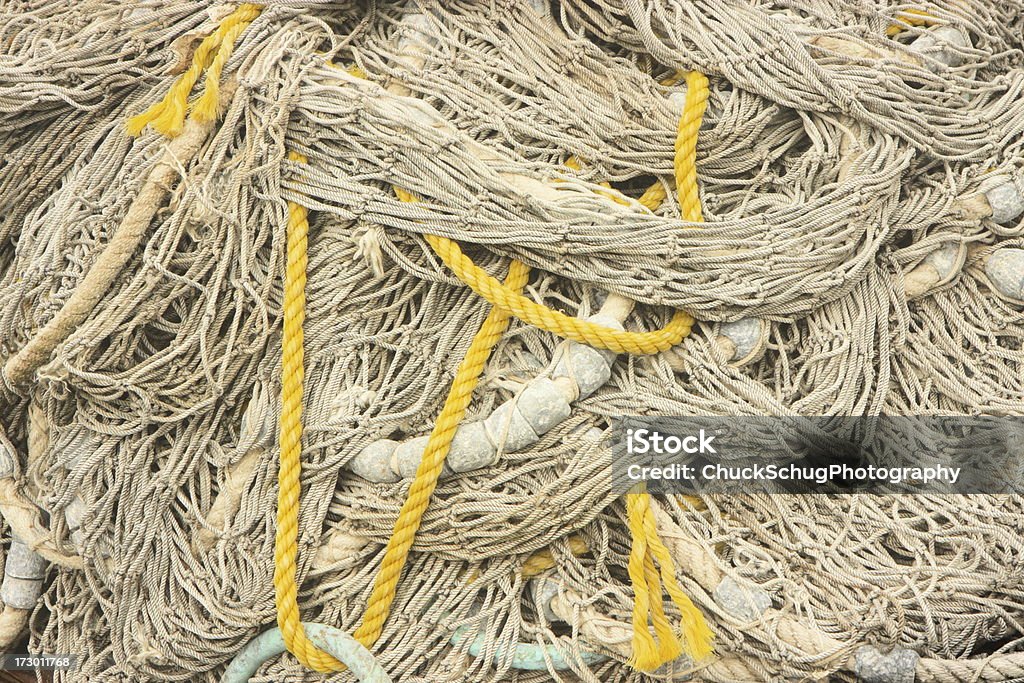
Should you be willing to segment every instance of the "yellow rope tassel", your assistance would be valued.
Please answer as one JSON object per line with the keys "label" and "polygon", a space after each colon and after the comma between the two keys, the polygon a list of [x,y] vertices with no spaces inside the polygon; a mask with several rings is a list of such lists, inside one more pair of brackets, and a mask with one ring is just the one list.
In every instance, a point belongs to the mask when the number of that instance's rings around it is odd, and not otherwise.
{"label": "yellow rope tassel", "polygon": [[[654,599],[650,601],[651,609],[651,618],[658,644],[658,656],[661,661],[671,661],[682,655],[682,647],[666,614],[663,601],[659,599]],[[660,597],[660,589],[659,572],[649,551],[644,560],[644,573],[648,588],[652,595]]]}
{"label": "yellow rope tassel", "polygon": [[140,114],[130,118],[125,129],[132,136],[140,135],[147,126],[169,137],[175,137],[182,132],[188,106],[188,97],[203,71],[208,69],[204,93],[195,104],[194,113],[200,120],[213,120],[216,116],[220,76],[224,65],[233,51],[235,42],[244,30],[258,17],[262,10],[262,5],[247,3],[241,5],[230,15],[224,19],[216,30],[204,39],[194,53],[190,68],[180,76],[162,100]]}
{"label": "yellow rope tassel", "polygon": [[656,643],[647,626],[648,618],[650,613],[651,593],[645,569],[647,557],[646,544],[646,537],[643,531],[643,504],[646,493],[627,493],[627,517],[632,539],[628,568],[634,594],[632,654],[630,665],[641,670],[652,670],[660,664]]}
{"label": "yellow rope tassel", "polygon": [[[642,671],[652,671],[680,656],[685,651],[695,662],[712,653],[713,635],[702,614],[680,587],[675,575],[675,567],[670,553],[658,536],[654,514],[650,506],[650,497],[642,484],[627,494],[627,518],[633,540],[628,566],[634,593],[632,657],[630,665]],[[685,649],[666,618],[662,595],[663,586],[681,613]],[[653,623],[655,633],[653,637],[648,627],[648,619]]]}
{"label": "yellow rope tassel", "polygon": [[[683,626],[683,637],[686,647],[686,651],[695,661],[703,658],[712,653],[713,633],[707,624],[702,614],[689,597],[683,592],[676,579],[674,562],[670,553],[658,535],[655,515],[650,507],[649,495],[643,494],[649,499],[643,519],[649,557],[653,555],[659,567],[661,580],[667,592],[681,614]],[[666,658],[666,661],[674,659],[676,655]],[[655,585],[658,577],[654,577]]]}

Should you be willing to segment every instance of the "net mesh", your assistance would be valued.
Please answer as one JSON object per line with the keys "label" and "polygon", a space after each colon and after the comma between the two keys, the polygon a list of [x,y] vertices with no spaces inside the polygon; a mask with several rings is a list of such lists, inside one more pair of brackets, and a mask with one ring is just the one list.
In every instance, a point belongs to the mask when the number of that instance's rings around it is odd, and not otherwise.
{"label": "net mesh", "polygon": [[[649,676],[627,667],[631,604],[625,507],[607,485],[611,455],[602,440],[612,415],[1020,414],[1024,401],[1022,304],[992,281],[985,264],[996,251],[1023,248],[1019,219],[998,226],[977,208],[987,177],[1018,172],[1024,157],[1024,21],[1017,1],[942,0],[924,5],[840,1],[617,0],[380,2],[271,2],[239,39],[222,77],[235,87],[215,128],[193,157],[173,159],[179,174],[126,268],[26,387],[7,387],[0,408],[14,470],[7,476],[54,555],[81,558],[81,568],[51,562],[43,598],[30,617],[30,650],[79,655],[80,668],[56,680],[218,680],[227,660],[275,618],[272,585],[282,284],[288,200],[311,209],[306,333],[305,434],[298,556],[303,619],[355,630],[408,484],[372,484],[348,472],[350,460],[372,441],[428,435],[463,354],[489,307],[445,269],[422,238],[425,231],[454,239],[495,278],[513,257],[536,268],[525,294],[573,316],[590,316],[610,292],[639,302],[626,329],[655,329],[681,308],[701,321],[682,345],[657,357],[619,357],[608,385],[573,405],[573,415],[524,452],[504,454],[495,466],[443,480],[433,497],[375,655],[396,681],[776,680],[829,674],[854,681],[848,658],[862,644],[912,648],[929,661],[918,680],[973,680],[978,658],[1008,656],[998,675],[1024,674],[1020,659],[1024,511],[1018,496],[725,496],[659,501],[684,587],[715,629],[718,657],[711,665],[680,660]],[[164,96],[198,44],[232,8],[191,3],[5,1],[0,8],[0,355],[13,356],[64,306],[121,224],[167,144],[157,133],[127,137],[124,122]],[[559,341],[515,320],[491,357],[466,420],[480,419],[549,367]],[[674,196],[673,147],[684,85],[671,82],[680,68],[708,73],[712,92],[698,143],[699,186],[706,224],[683,223]],[[723,576],[758,586],[772,598],[771,617],[737,620],[713,594]],[[950,69],[913,48],[936,24],[960,27],[970,39]],[[722,349],[723,322],[763,320],[759,354],[739,365]],[[515,669],[508,653],[517,642],[549,647],[569,668]],[[911,276],[944,248],[958,255],[956,267],[919,294]],[[263,666],[253,681],[315,680],[287,654]],[[524,576],[524,560],[548,547],[555,563],[542,577]],[[633,201],[656,182],[668,197],[653,213]],[[559,588],[551,610],[538,597],[542,578]],[[423,201],[402,204],[391,186],[409,189]],[[906,10],[927,10],[929,24],[911,25]],[[572,553],[568,537],[582,537],[587,551]],[[423,63],[409,61],[409,43],[418,44]],[[587,666],[585,651],[608,657]]]}

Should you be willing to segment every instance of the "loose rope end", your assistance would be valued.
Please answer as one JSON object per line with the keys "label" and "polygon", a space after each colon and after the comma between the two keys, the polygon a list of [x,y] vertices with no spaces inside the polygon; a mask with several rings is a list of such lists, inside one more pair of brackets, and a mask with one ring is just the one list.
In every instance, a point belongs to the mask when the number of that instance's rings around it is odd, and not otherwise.
{"label": "loose rope end", "polygon": [[262,9],[260,5],[244,4],[222,23],[217,32],[219,36],[219,46],[207,69],[205,90],[192,107],[192,115],[199,121],[214,121],[218,116],[218,110],[220,79],[224,68],[233,53],[236,41],[250,24],[258,17]]}
{"label": "loose rope end", "polygon": [[129,119],[126,126],[127,133],[133,137],[141,134],[147,126],[171,139],[181,134],[189,108],[188,97],[203,71],[207,70],[205,90],[192,107],[192,114],[198,121],[212,121],[217,118],[221,75],[223,68],[233,51],[235,42],[244,31],[261,13],[263,6],[247,3],[240,6],[220,24],[216,30],[205,38],[194,53],[190,68],[180,76],[162,100],[142,113]]}
{"label": "loose rope end", "polygon": [[201,121],[213,121],[218,117],[217,104],[219,93],[219,84],[217,80],[212,78],[212,74],[208,74],[208,79],[206,87],[202,95],[192,106],[192,116]]}
{"label": "loose rope end", "polygon": [[[634,669],[650,672],[686,653],[696,663],[713,653],[713,634],[703,615],[678,584],[671,555],[660,539],[649,497],[644,487],[639,487],[627,494],[627,513],[630,532],[633,540],[629,562],[629,571],[634,593],[632,656],[629,663]],[[662,591],[668,592],[681,614],[682,628],[682,643],[665,616]],[[653,621],[657,642],[648,627],[648,620]]]}
{"label": "loose rope end", "polygon": [[648,632],[646,639],[640,633],[641,629],[636,630],[632,643],[633,655],[628,661],[628,665],[637,671],[652,672],[668,661],[672,661],[675,657],[663,658],[662,653]]}
{"label": "loose rope end", "polygon": [[714,650],[714,634],[708,625],[703,615],[696,607],[691,604],[690,608],[683,611],[683,636],[687,653],[696,663],[710,656]]}
{"label": "loose rope end", "polygon": [[169,138],[174,138],[181,134],[184,128],[184,124],[186,111],[185,100],[186,96],[171,102],[163,108],[160,114],[153,119],[149,124],[151,128]]}
{"label": "loose rope end", "polygon": [[140,136],[146,127],[162,112],[163,106],[163,102],[159,102],[148,109],[144,112],[128,119],[125,129],[128,135],[132,137],[136,137]]}

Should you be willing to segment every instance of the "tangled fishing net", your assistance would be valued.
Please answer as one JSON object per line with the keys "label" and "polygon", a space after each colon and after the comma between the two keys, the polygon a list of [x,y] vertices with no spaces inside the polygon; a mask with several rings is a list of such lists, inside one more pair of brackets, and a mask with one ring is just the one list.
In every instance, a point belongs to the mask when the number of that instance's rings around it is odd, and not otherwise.
{"label": "tangled fishing net", "polygon": [[[638,513],[608,486],[610,418],[619,415],[1018,415],[1024,411],[1024,141],[1024,14],[1018,0],[946,0],[918,4],[836,0],[567,0],[271,2],[262,7],[176,2],[8,0],[0,4],[0,356],[3,366],[0,504],[8,546],[0,634],[4,647],[78,656],[78,670],[56,672],[56,681],[219,681],[234,655],[277,621],[275,563],[282,400],[283,342],[292,230],[308,223],[296,580],[302,621],[357,631],[418,464],[426,443],[474,336],[493,308],[441,256],[448,242],[500,282],[515,262],[532,268],[521,296],[575,320],[602,320],[612,302],[630,334],[672,327],[676,310],[693,316],[692,332],[665,352],[617,355],[607,382],[573,401],[570,414],[528,443],[469,464],[450,462],[430,496],[381,632],[369,648],[393,681],[855,680],[1004,681],[1024,678],[1024,506],[1016,495],[750,495],[654,498]],[[630,560],[648,518],[672,558],[678,587],[714,633],[713,655],[643,658],[633,649],[649,632]],[[468,429],[552,377],[582,348],[515,316],[492,350],[461,422]],[[682,120],[698,82],[706,74],[709,92],[695,145],[699,203],[682,201]],[[318,676],[288,653],[261,664],[252,681],[316,681]],[[676,629],[694,618],[658,590],[643,598]]]}

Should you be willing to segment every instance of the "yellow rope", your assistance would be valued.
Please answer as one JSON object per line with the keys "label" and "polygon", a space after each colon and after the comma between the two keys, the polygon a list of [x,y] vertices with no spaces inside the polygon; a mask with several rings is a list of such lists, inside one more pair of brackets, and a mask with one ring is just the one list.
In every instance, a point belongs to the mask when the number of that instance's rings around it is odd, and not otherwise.
{"label": "yellow rope", "polygon": [[[638,485],[627,496],[627,519],[632,539],[628,568],[634,593],[632,656],[630,666],[643,671],[651,671],[679,657],[684,650],[666,615],[662,594],[662,584],[681,613],[686,652],[696,661],[711,653],[713,635],[702,615],[678,584],[671,555],[660,540],[648,493],[643,485]],[[675,173],[681,213],[690,222],[702,222],[702,216],[696,186],[695,159],[695,137],[700,125],[708,94],[707,80],[703,75],[691,72],[685,76],[688,86],[683,115],[680,120],[675,149]],[[650,187],[638,201],[652,211],[657,210],[668,195],[661,182]],[[570,157],[564,165],[579,171],[582,165],[576,157]],[[701,503],[699,498],[684,496],[691,502]],[[648,620],[654,626],[654,635],[648,630]]]}
{"label": "yellow rope", "polygon": [[[671,556],[658,536],[656,523],[645,487],[640,485],[627,494],[627,519],[632,538],[628,568],[634,593],[632,657],[630,665],[640,670],[652,671],[681,655],[684,649],[666,616],[662,598],[662,583],[682,615],[685,650],[695,661],[711,654],[713,635],[701,613],[679,586]],[[696,140],[706,106],[709,91],[707,78],[696,71],[684,75],[687,85],[687,94],[675,141],[674,171],[681,214],[689,222],[703,222],[696,179]],[[652,211],[656,211],[668,196],[663,183],[654,183],[637,201]],[[579,160],[572,156],[564,165],[575,170],[582,168]],[[692,503],[700,503],[700,498],[686,497]],[[650,620],[655,632],[653,637],[647,625]]]}
{"label": "yellow rope", "polygon": [[[695,147],[709,92],[707,79],[702,73],[695,72],[679,72],[661,81],[662,86],[672,86],[684,79],[687,84],[687,97],[684,103],[684,110],[679,122],[675,144],[674,173],[680,200],[682,218],[692,222],[702,222],[696,180]],[[667,191],[662,183],[655,181],[636,201],[652,212],[659,209],[667,197]],[[581,170],[582,165],[578,157],[572,156],[563,163],[570,169]],[[623,206],[628,202],[613,193],[601,193]],[[600,183],[610,188],[610,183]]]}
{"label": "yellow rope", "polygon": [[565,338],[603,349],[639,355],[655,354],[676,346],[690,331],[694,319],[683,311],[677,311],[669,323],[662,329],[648,332],[632,332],[619,330],[576,318],[551,309],[509,289],[476,265],[462,252],[457,243],[447,238],[426,234],[425,238],[434,251],[462,282],[493,305],[507,311],[527,323]]}
{"label": "yellow rope", "polygon": [[147,125],[168,137],[175,137],[182,132],[188,106],[188,97],[203,71],[208,68],[205,90],[193,109],[195,115],[201,120],[211,120],[216,117],[216,111],[220,76],[224,65],[234,49],[234,43],[245,29],[258,17],[262,10],[262,5],[247,3],[241,5],[230,15],[223,20],[216,30],[203,40],[194,53],[190,68],[180,76],[161,101],[153,105],[144,112],[129,119],[126,126],[127,132],[133,136],[140,135]]}
{"label": "yellow rope", "polygon": [[[639,670],[652,671],[681,655],[684,651],[695,661],[711,654],[713,634],[703,616],[678,584],[671,555],[660,539],[646,486],[640,484],[627,494],[627,519],[632,538],[628,569],[634,593],[632,657],[630,664]],[[675,145],[674,169],[681,214],[685,220],[696,223],[703,221],[696,179],[696,140],[706,106],[709,91],[707,77],[697,72],[690,72],[685,75],[687,91]],[[662,586],[680,611],[683,624],[683,646],[667,619],[663,603]],[[664,200],[665,192],[661,185],[651,186],[640,201],[646,205]],[[655,626],[653,637],[648,627],[648,620]]]}
{"label": "yellow rope", "polygon": [[709,93],[708,79],[700,72],[692,71],[685,75],[687,88],[683,111],[679,122],[675,147],[674,167],[678,198],[682,219],[691,222],[702,222],[703,220],[698,190],[696,167],[696,144]]}
{"label": "yellow rope", "polygon": [[695,660],[700,660],[712,652],[713,633],[707,624],[702,614],[680,587],[676,579],[674,563],[670,553],[658,535],[655,515],[650,507],[648,495],[648,504],[643,519],[649,554],[658,564],[661,579],[666,591],[681,613],[683,624],[683,635],[686,646],[686,652]]}
{"label": "yellow rope", "polygon": [[[497,307],[492,309],[473,341],[457,372],[448,396],[428,441],[425,452],[397,521],[363,618],[363,622],[354,635],[363,644],[375,642],[387,617],[404,564],[441,471],[452,439],[464,414],[491,350],[507,327],[510,317],[508,312]],[[517,293],[527,282],[530,270],[525,264],[512,260],[504,286]],[[402,201],[410,202],[416,200],[411,194],[396,187],[396,193]]]}
{"label": "yellow rope", "polygon": [[[305,316],[305,291],[307,260],[308,210],[296,202],[288,202],[288,211],[283,333],[282,340],[282,405],[280,421],[280,451],[278,481],[279,485],[274,565],[275,600],[279,627],[286,646],[305,666],[324,672],[338,670],[341,665],[334,657],[318,649],[306,636],[301,622],[297,600],[296,566],[301,464],[302,406],[304,371],[303,327]],[[307,162],[302,155],[293,152],[288,158],[301,163]]]}
{"label": "yellow rope", "polygon": [[921,26],[935,24],[935,19],[931,14],[924,10],[916,9],[909,9],[897,13],[896,18],[900,23],[894,22],[889,25],[886,30],[886,35],[891,38],[896,36],[906,30],[908,26]]}
{"label": "yellow rope", "polygon": [[[666,615],[663,602],[662,585],[681,613],[685,651],[696,661],[711,653],[713,634],[701,613],[679,586],[671,556],[658,536],[655,519],[645,487],[640,486],[627,495],[627,516],[633,541],[628,568],[634,590],[633,640],[631,665],[640,670],[651,671],[681,655],[684,649]],[[694,319],[680,310],[664,329],[645,333],[623,332],[561,314],[507,289],[474,264],[451,239],[429,234],[425,238],[444,263],[467,285],[497,308],[509,311],[525,322],[567,338],[596,347],[637,354],[657,353],[672,347],[690,332]],[[703,222],[696,175],[696,142],[709,95],[708,79],[701,73],[690,72],[685,75],[687,90],[675,144],[674,169],[681,214],[685,220],[696,223]],[[663,186],[655,184],[639,200],[654,211],[666,197]],[[573,156],[565,164],[571,168],[580,169],[580,161]],[[655,635],[648,628],[648,620],[653,623]]]}
{"label": "yellow rope", "polygon": [[[283,335],[281,446],[277,532],[275,547],[275,584],[279,626],[287,648],[307,667],[322,672],[341,671],[345,666],[329,654],[318,649],[306,636],[300,620],[296,582],[297,528],[301,468],[302,326],[304,311],[307,217],[303,206],[289,202],[288,259],[285,292],[285,317]],[[394,598],[399,579],[421,521],[439,477],[452,439],[464,414],[491,350],[507,327],[510,316],[502,310],[492,309],[473,341],[457,372],[448,396],[435,424],[406,500],[399,514],[360,627],[353,636],[366,647],[372,646],[379,637]],[[526,283],[530,270],[523,263],[512,261],[504,285],[518,292]],[[415,201],[411,194],[395,189],[403,201]]]}
{"label": "yellow rope", "polygon": [[256,5],[243,5],[234,16],[243,13],[226,28],[222,25],[224,34],[217,52],[207,69],[207,74],[204,92],[192,107],[192,113],[198,120],[209,121],[216,118],[219,86],[219,80],[223,69],[234,50],[235,41],[248,26],[260,13],[260,8]]}

